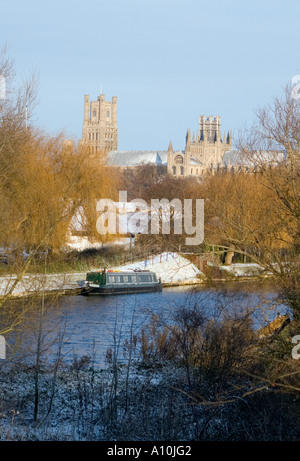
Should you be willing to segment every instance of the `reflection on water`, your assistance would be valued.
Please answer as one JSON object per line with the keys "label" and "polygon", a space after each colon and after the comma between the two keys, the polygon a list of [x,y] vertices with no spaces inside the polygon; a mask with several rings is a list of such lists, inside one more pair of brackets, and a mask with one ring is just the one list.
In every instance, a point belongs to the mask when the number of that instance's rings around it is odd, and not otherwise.
{"label": "reflection on water", "polygon": [[122,362],[123,352],[122,345],[125,339],[129,339],[130,335],[139,335],[143,326],[149,322],[152,314],[156,315],[162,320],[171,320],[176,309],[183,306],[192,306],[196,304],[200,307],[207,317],[218,317],[236,313],[251,313],[255,329],[263,326],[266,320],[271,320],[276,316],[278,311],[283,314],[288,310],[281,304],[277,302],[276,292],[269,286],[240,283],[219,285],[215,287],[200,286],[196,287],[175,287],[165,289],[161,292],[101,297],[103,296],[65,296],[60,298],[55,308],[51,310],[51,315],[44,327],[44,331],[50,331],[55,343],[46,354],[49,358],[54,360],[58,342],[59,333],[62,339],[62,354],[65,361],[72,361],[75,356],[79,357],[89,355],[94,357],[95,361],[103,366],[107,349],[119,347],[118,359]]}

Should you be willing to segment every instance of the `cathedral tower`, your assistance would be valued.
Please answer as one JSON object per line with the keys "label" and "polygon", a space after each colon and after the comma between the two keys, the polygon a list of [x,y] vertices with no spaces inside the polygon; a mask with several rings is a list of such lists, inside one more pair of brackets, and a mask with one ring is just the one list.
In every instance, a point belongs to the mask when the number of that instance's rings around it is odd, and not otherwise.
{"label": "cathedral tower", "polygon": [[87,145],[88,145],[92,153],[107,153],[113,150],[117,150],[118,144],[117,113],[117,97],[113,96],[111,102],[105,100],[104,94],[100,94],[96,101],[90,101],[89,95],[84,95],[84,117],[82,135],[82,142]]}
{"label": "cathedral tower", "polygon": [[208,170],[213,171],[221,166],[223,157],[226,152],[232,150],[232,134],[228,132],[227,137],[222,140],[221,136],[220,121],[220,116],[213,117],[213,116],[206,117],[204,114],[199,117],[199,126],[196,135],[191,136],[190,128],[187,132],[185,150],[181,152],[174,152],[170,142],[168,152],[168,172],[173,175],[178,176],[198,176],[202,175]]}

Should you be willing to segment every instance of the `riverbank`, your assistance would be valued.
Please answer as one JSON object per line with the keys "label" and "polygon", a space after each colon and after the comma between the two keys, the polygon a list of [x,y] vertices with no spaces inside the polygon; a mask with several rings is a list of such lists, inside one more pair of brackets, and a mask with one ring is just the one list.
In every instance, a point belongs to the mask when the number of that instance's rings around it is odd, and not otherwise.
{"label": "riverbank", "polygon": [[[244,293],[239,292],[242,282],[233,282],[239,290],[230,292],[229,280],[222,291],[220,282],[217,290],[203,290],[167,289],[163,292],[147,294],[141,297],[129,296],[121,299],[109,297],[100,300],[94,297],[66,296],[60,298],[58,303],[51,303],[43,322],[43,352],[38,363],[35,355],[40,351],[37,339],[38,315],[36,330],[19,328],[20,332],[30,331],[20,342],[8,337],[7,360],[0,363],[1,386],[0,419],[0,440],[44,441],[185,440],[245,440],[245,423],[251,415],[246,434],[249,439],[259,439],[262,429],[251,422],[258,419],[264,422],[263,436],[267,441],[273,437],[274,421],[286,414],[290,421],[289,409],[298,412],[294,398],[279,396],[277,401],[273,387],[263,386],[258,395],[256,377],[250,381],[254,369],[263,369],[257,363],[265,343],[267,350],[260,363],[265,365],[265,357],[270,360],[270,333],[274,333],[272,326],[278,327],[278,319],[256,334],[248,322],[249,312],[255,307],[255,331],[260,320],[265,324],[266,316],[265,306],[275,314],[272,301],[277,298],[254,293],[246,288]],[[227,313],[222,324],[224,308],[236,313],[236,309],[246,314],[232,323]],[[60,274],[60,283],[74,283],[81,273]],[[280,433],[281,439],[300,436],[294,418],[292,422],[297,432]],[[58,281],[55,276],[52,280],[54,290]],[[187,367],[181,357],[189,357]],[[266,406],[270,413],[267,421],[265,412]],[[195,333],[199,328],[200,333],[195,341]],[[261,305],[261,315],[256,309]],[[185,348],[187,337],[189,349]]]}
{"label": "riverbank", "polygon": [[[146,260],[138,261],[129,264],[112,267],[112,269],[120,270],[133,269],[148,269],[155,272],[162,282],[163,286],[173,286],[198,284],[202,282],[203,275],[199,269],[188,260],[179,254],[166,252]],[[13,290],[12,297],[18,297],[41,293],[51,293],[56,292],[60,294],[68,294],[75,293],[79,290],[80,284],[86,279],[86,272],[54,274],[26,274]],[[4,296],[9,290],[16,279],[17,275],[0,277],[0,296]],[[98,268],[92,268],[97,270]]]}
{"label": "riverbank", "polygon": [[[76,272],[77,273],[47,274],[43,275],[39,274],[32,274],[23,276],[22,280],[15,286],[11,296],[16,297],[28,296],[41,293],[51,293],[56,292],[60,294],[70,294],[75,293],[79,288],[78,282],[85,279],[85,272],[80,273]],[[14,283],[17,277],[16,275],[0,277],[0,297],[4,297]]]}
{"label": "riverbank", "polygon": [[[156,273],[157,277],[161,279],[163,287],[198,285],[208,282],[223,282],[237,280],[254,280],[260,278],[263,270],[258,264],[233,264],[230,266],[214,266],[207,264],[205,274],[193,263],[186,257],[181,254],[173,252],[165,252],[147,259],[138,261],[123,265],[112,267],[112,269],[121,270],[133,269],[142,270],[150,270]],[[43,293],[48,294],[56,292],[61,295],[66,294],[76,294],[80,288],[80,284],[86,279],[86,272],[67,272],[69,273],[46,274],[26,274],[19,283],[15,286],[11,296],[16,297],[30,296]],[[18,275],[0,276],[0,297],[4,297],[17,278]]]}

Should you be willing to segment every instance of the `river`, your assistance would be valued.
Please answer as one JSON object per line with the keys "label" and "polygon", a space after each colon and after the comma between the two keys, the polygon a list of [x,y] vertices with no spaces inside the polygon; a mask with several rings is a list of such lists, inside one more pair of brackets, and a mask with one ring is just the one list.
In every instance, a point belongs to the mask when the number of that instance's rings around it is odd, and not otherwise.
{"label": "river", "polygon": [[[115,348],[131,335],[139,335],[143,327],[150,321],[152,314],[156,314],[161,321],[170,321],[177,308],[197,305],[207,317],[215,317],[219,318],[233,313],[251,313],[254,329],[264,326],[266,321],[274,320],[278,311],[282,314],[286,313],[287,309],[278,299],[276,291],[269,286],[238,282],[238,283],[218,285],[214,287],[180,287],[166,288],[162,292],[145,294],[110,296],[106,297],[96,296],[70,296],[62,297],[59,301],[56,320],[64,334],[62,339],[63,345],[63,352],[65,359],[71,360],[75,355],[79,357],[93,354],[97,362],[103,363],[107,348]],[[118,358],[122,362],[122,347],[120,347]]]}
{"label": "river", "polygon": [[[43,321],[44,340],[45,348],[43,356],[52,363],[57,356],[58,344],[62,344],[61,351],[63,360],[70,363],[75,357],[92,356],[96,363],[104,367],[106,354],[109,348],[114,351],[118,350],[118,359],[121,363],[125,358],[122,345],[132,335],[139,336],[143,327],[150,321],[152,314],[157,315],[160,320],[170,322],[177,308],[198,305],[206,317],[220,317],[234,313],[251,313],[254,329],[264,326],[266,322],[274,319],[278,311],[282,314],[287,313],[287,308],[277,300],[278,296],[275,289],[267,283],[259,284],[247,282],[237,282],[233,283],[218,284],[214,286],[180,287],[164,288],[163,292],[112,296],[61,296],[53,307],[46,309],[47,314]],[[34,351],[37,336],[36,331],[30,334],[30,339],[23,340],[23,344],[28,343]]]}

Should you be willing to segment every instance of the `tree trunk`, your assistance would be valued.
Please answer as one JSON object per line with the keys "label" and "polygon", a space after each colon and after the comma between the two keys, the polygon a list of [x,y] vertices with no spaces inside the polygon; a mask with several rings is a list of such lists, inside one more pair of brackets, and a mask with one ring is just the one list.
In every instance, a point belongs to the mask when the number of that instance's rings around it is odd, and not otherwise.
{"label": "tree trunk", "polygon": [[234,247],[230,246],[226,254],[225,259],[225,265],[230,265],[232,264],[232,260],[234,256],[234,253],[233,248]]}

